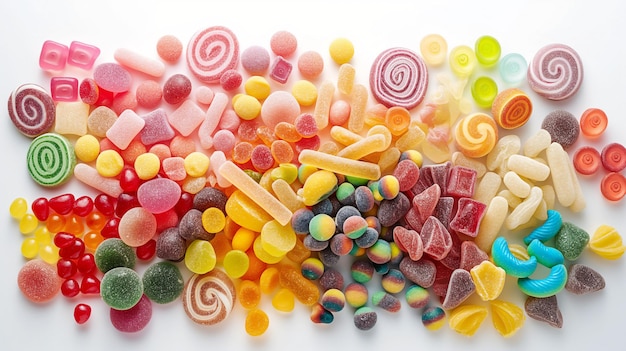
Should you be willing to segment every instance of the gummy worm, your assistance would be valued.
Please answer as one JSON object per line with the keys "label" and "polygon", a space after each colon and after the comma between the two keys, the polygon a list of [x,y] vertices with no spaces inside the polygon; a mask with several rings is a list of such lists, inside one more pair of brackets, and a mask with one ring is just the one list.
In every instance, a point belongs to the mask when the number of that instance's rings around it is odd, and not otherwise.
{"label": "gummy worm", "polygon": [[494,242],[492,246],[492,257],[495,264],[504,269],[506,273],[514,277],[523,278],[528,277],[535,272],[537,265],[537,257],[532,256],[526,261],[519,259],[512,254],[504,237],[498,237]]}
{"label": "gummy worm", "polygon": [[551,247],[547,246],[537,239],[534,239],[528,246],[527,250],[530,256],[533,256],[537,259],[538,263],[543,265],[549,268],[551,268],[559,264],[564,264],[564,257],[562,253],[558,249]]}
{"label": "gummy worm", "polygon": [[559,212],[551,209],[547,211],[547,218],[545,222],[540,226],[534,229],[529,235],[524,238],[524,243],[528,245],[535,239],[539,239],[542,243],[554,237],[558,232],[562,225],[562,218]]}
{"label": "gummy worm", "polygon": [[546,278],[538,279],[522,278],[518,279],[518,286],[526,295],[539,298],[543,298],[555,295],[556,294],[563,289],[567,281],[567,270],[563,264],[558,264],[551,268],[550,272]]}

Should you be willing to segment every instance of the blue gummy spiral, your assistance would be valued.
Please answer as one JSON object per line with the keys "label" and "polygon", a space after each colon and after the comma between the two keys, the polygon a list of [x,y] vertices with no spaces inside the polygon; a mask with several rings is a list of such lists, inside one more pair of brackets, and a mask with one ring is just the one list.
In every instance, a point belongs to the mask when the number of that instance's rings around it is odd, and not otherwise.
{"label": "blue gummy spiral", "polygon": [[520,260],[512,254],[504,237],[497,237],[492,246],[492,257],[495,264],[503,269],[508,274],[515,277],[522,278],[528,277],[534,273],[538,263],[536,258],[532,256],[527,260]]}
{"label": "blue gummy spiral", "polygon": [[547,246],[537,239],[534,239],[528,246],[527,250],[529,255],[533,256],[537,259],[538,263],[546,267],[551,268],[559,264],[564,264],[564,257],[562,253],[556,248]]}
{"label": "blue gummy spiral", "polygon": [[559,212],[551,209],[547,211],[547,218],[545,222],[540,226],[534,229],[529,235],[524,238],[524,243],[528,246],[534,239],[538,239],[542,242],[545,242],[550,239],[554,237],[560,229],[562,225],[562,218]]}
{"label": "blue gummy spiral", "polygon": [[540,279],[522,278],[518,279],[518,286],[522,292],[529,296],[540,298],[550,297],[556,294],[563,289],[567,281],[567,270],[563,264],[558,264],[551,268],[550,272],[547,277]]}

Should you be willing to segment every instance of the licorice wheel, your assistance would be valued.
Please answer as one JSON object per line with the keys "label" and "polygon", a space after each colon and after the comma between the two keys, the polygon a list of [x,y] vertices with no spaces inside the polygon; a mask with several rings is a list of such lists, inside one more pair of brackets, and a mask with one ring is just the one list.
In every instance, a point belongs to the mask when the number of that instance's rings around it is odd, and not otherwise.
{"label": "licorice wheel", "polygon": [[403,107],[409,110],[419,105],[423,100],[427,90],[428,84],[428,70],[422,58],[414,52],[405,48],[396,47],[388,49],[379,54],[371,67],[369,80],[371,91],[375,99],[387,107],[398,106]]}
{"label": "licorice wheel", "polygon": [[30,138],[34,138],[46,132],[51,128],[55,121],[56,112],[54,102],[50,94],[42,87],[38,85],[29,83],[21,85],[10,94],[8,101],[8,110],[10,118],[20,133]]}
{"label": "licorice wheel", "polygon": [[34,181],[43,186],[50,187],[62,184],[71,177],[76,162],[76,158],[73,147],[67,138],[57,133],[46,133],[37,137],[32,141],[27,153],[27,166],[30,174]]}
{"label": "licorice wheel", "polygon": [[190,319],[199,324],[208,325],[213,325],[222,321],[228,317],[234,306],[236,299],[236,294],[234,284],[227,274],[217,269],[215,269],[207,273],[201,275],[195,274],[188,280],[183,293],[183,303],[185,311]]}
{"label": "licorice wheel", "polygon": [[583,77],[583,67],[582,62],[577,52],[572,48],[563,44],[551,44],[543,47],[537,52],[528,68],[527,76],[530,87],[538,94],[548,99],[557,101],[567,99],[576,93],[579,89],[582,83]]}
{"label": "licorice wheel", "polygon": [[194,34],[189,42],[187,50],[187,63],[190,70],[197,78],[206,83],[219,83],[221,77],[224,72],[231,69],[236,69],[239,61],[239,45],[238,40],[233,32],[228,28],[221,26],[213,26],[200,31]]}

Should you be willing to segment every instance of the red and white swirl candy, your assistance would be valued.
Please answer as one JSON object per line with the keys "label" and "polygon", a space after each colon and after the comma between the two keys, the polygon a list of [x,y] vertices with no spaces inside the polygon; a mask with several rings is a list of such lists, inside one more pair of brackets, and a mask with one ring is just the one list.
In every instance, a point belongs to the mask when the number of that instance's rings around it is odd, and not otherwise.
{"label": "red and white swirl candy", "polygon": [[220,78],[224,72],[230,69],[236,69],[239,61],[239,43],[234,33],[228,28],[221,26],[213,26],[197,32],[192,37],[188,45],[186,58],[188,66],[193,74],[200,80],[206,83],[219,83]]}
{"label": "red and white swirl candy", "polygon": [[408,49],[396,47],[388,49],[379,54],[372,66],[370,72],[370,87],[373,95],[376,100],[387,107],[400,106],[407,109],[411,109],[419,105],[424,98],[428,85],[428,73],[427,68],[422,58],[414,52]]}
{"label": "red and white swirl candy", "polygon": [[217,324],[227,318],[233,309],[236,299],[236,294],[234,284],[227,274],[217,269],[201,275],[195,273],[187,282],[182,296],[184,309],[189,318],[198,324],[209,325]]}
{"label": "red and white swirl candy", "polygon": [[50,130],[55,121],[55,105],[53,100],[49,93],[43,88],[35,84],[24,84],[15,89],[9,97],[8,102],[8,110],[10,118],[18,130],[23,134],[28,137],[34,138]]}
{"label": "red and white swirl candy", "polygon": [[582,83],[583,77],[583,67],[582,62],[577,52],[572,48],[563,44],[550,44],[542,48],[537,52],[528,68],[527,76],[530,87],[538,94],[548,99],[557,101],[566,99],[575,94],[579,89]]}

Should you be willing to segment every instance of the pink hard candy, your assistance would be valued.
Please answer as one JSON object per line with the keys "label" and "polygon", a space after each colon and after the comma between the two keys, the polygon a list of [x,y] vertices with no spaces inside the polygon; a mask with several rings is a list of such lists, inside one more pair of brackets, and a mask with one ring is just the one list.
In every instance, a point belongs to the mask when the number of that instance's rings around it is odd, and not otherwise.
{"label": "pink hard candy", "polygon": [[137,191],[138,200],[143,208],[154,214],[160,214],[174,208],[181,196],[181,188],[175,181],[165,178],[154,178],[156,179],[149,180],[142,184]]}

